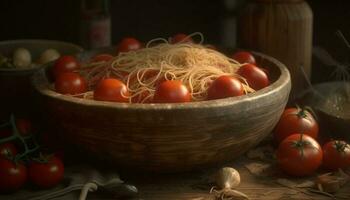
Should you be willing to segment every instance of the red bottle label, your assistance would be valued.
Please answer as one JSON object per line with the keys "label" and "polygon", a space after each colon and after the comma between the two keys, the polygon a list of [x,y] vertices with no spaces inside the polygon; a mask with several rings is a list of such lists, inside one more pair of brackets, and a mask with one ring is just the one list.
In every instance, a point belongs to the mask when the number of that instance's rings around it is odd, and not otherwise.
{"label": "red bottle label", "polygon": [[111,45],[111,21],[109,17],[104,17],[106,18],[88,19],[82,21],[81,34],[82,44],[84,47],[92,49],[97,48],[106,47]]}

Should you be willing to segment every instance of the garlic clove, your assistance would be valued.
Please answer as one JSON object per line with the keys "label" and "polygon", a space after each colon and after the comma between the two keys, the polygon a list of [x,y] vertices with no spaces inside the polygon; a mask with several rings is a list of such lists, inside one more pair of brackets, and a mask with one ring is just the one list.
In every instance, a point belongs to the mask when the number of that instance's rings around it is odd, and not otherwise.
{"label": "garlic clove", "polygon": [[32,61],[31,54],[27,49],[23,48],[19,48],[15,50],[13,54],[13,63],[16,67],[21,68],[26,68],[30,67],[30,65]]}
{"label": "garlic clove", "polygon": [[38,64],[45,64],[49,62],[53,61],[59,58],[60,57],[60,53],[55,49],[48,49],[46,50],[42,53],[37,61]]}

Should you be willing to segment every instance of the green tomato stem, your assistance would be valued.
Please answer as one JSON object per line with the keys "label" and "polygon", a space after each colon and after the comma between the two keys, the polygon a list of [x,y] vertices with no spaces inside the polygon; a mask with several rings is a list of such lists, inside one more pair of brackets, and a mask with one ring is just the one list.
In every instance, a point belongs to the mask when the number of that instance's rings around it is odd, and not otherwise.
{"label": "green tomato stem", "polygon": [[12,135],[12,136],[1,139],[0,140],[0,144],[2,144],[16,139],[17,137],[14,135]]}
{"label": "green tomato stem", "polygon": [[[1,127],[4,127],[10,125],[12,129],[12,135],[9,137],[5,137],[7,138],[0,139],[0,144],[5,142],[12,141],[17,139],[20,140],[24,148],[24,152],[21,154],[17,154],[14,159],[17,162],[32,153],[33,153],[39,149],[40,147],[35,139],[34,139],[32,135],[28,136],[22,136],[19,132],[17,128],[16,123],[15,116],[12,114],[11,114],[9,122],[6,123],[1,125]],[[28,144],[27,144],[26,140],[31,140],[29,139],[33,139],[34,148],[29,148]]]}

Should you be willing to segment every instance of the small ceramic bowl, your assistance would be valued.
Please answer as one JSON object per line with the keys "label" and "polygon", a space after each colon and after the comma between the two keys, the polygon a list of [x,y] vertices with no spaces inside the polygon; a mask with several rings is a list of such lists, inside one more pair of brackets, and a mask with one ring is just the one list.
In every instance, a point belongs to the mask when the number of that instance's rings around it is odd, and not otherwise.
{"label": "small ceramic bowl", "polygon": [[332,139],[341,139],[346,140],[350,143],[350,82],[334,81],[336,82],[327,82],[314,85],[313,88],[308,90],[302,94],[298,101],[302,105],[311,107],[315,112],[318,118],[319,123],[321,132],[325,140]]}
{"label": "small ceramic bowl", "polygon": [[[33,109],[33,100],[32,93],[33,95],[33,90],[30,79],[33,74],[44,65],[37,65],[34,67],[24,68],[0,68],[0,90],[2,94],[1,96],[0,113],[0,117],[7,117],[10,113],[14,113],[20,115],[26,115],[29,113],[35,112]],[[8,57],[12,57],[12,55],[16,49],[20,48],[24,48],[28,50],[31,54],[33,61],[37,60],[42,52],[48,49],[55,49],[62,55],[74,55],[79,53],[83,51],[81,47],[74,44],[69,43],[60,41],[46,40],[13,40],[9,41],[0,41],[0,54]]]}

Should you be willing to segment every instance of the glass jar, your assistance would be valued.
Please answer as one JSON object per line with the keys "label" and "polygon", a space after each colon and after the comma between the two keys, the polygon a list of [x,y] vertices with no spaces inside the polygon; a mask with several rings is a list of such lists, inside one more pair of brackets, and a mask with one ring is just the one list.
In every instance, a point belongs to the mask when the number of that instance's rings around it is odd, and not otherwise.
{"label": "glass jar", "polygon": [[240,47],[261,52],[276,58],[287,66],[291,74],[292,82],[292,90],[290,96],[291,101],[296,97],[301,90],[306,89],[308,85],[307,80],[310,80],[311,74],[312,44],[313,20],[313,14],[311,9],[305,0],[252,0],[245,7],[239,17],[238,28],[238,43]]}

